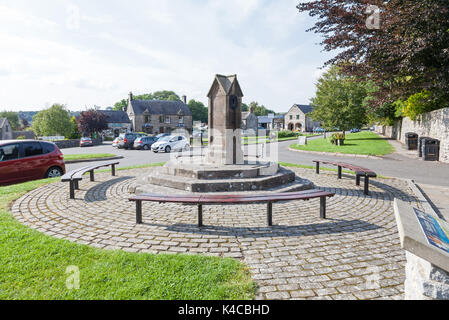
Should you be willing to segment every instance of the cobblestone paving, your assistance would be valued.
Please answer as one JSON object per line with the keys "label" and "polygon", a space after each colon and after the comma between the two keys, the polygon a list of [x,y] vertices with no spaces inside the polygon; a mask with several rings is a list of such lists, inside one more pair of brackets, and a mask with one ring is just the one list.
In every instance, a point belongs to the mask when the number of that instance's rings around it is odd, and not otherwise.
{"label": "cobblestone paving", "polygon": [[[104,249],[121,249],[133,252],[202,254],[235,258],[240,259],[249,266],[253,278],[259,285],[257,299],[403,299],[405,255],[400,247],[393,210],[393,199],[397,197],[420,208],[406,182],[395,179],[377,179],[372,181],[370,196],[363,196],[363,185],[357,188],[353,177],[345,175],[342,180],[338,180],[335,173],[323,173],[317,176],[313,170],[295,169],[298,175],[314,182],[317,188],[335,192],[336,196],[328,200],[327,210],[328,220],[319,219],[319,199],[274,204],[273,209],[274,228],[266,228],[266,205],[261,204],[247,205],[205,206],[203,210],[204,228],[197,228],[196,207],[173,204],[144,203],[144,225],[135,225],[135,204],[128,201],[128,190],[135,182],[137,176],[147,173],[149,169],[136,169],[119,172],[120,177],[112,177],[107,173],[96,174],[97,182],[83,180],[74,200],[68,199],[68,184],[56,183],[34,190],[15,202],[11,210],[18,221],[48,235]],[[155,187],[155,192],[169,192],[160,187]]]}

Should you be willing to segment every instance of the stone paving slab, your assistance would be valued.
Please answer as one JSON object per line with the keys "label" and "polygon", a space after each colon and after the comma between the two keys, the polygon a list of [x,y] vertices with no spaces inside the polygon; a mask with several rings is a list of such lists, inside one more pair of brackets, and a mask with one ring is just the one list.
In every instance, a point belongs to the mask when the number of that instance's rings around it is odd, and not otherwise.
{"label": "stone paving slab", "polygon": [[[197,254],[236,258],[247,264],[254,280],[259,284],[257,299],[403,299],[405,255],[400,246],[393,208],[393,201],[395,197],[421,208],[407,182],[397,179],[372,179],[370,196],[364,196],[362,188],[355,186],[354,176],[344,175],[342,180],[338,180],[335,173],[323,173],[317,176],[313,170],[296,168],[296,174],[315,183],[317,188],[337,193],[335,197],[328,200],[327,220],[319,219],[319,200],[283,202],[273,205],[273,228],[266,227],[266,205],[260,204],[242,205],[212,205],[203,207],[203,228],[197,228],[196,207],[177,204],[143,203],[144,225],[135,225],[135,204],[128,201],[129,190],[133,188],[137,178],[152,169],[136,169],[119,172],[119,177],[112,178],[106,173],[96,174],[96,182],[83,180],[74,200],[68,199],[68,184],[56,183],[41,187],[25,195],[13,204],[12,211],[15,218],[22,223],[48,235],[104,249],[120,249],[132,252]],[[161,193],[174,191],[155,186],[154,192]]]}

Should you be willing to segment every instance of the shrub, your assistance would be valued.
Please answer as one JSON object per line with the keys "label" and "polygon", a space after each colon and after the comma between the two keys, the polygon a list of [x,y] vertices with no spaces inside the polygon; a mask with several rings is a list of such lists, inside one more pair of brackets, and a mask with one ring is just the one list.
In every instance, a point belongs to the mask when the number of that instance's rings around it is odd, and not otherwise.
{"label": "shrub", "polygon": [[294,132],[287,130],[283,130],[278,132],[278,138],[283,138],[296,137],[298,134]]}
{"label": "shrub", "polygon": [[340,140],[345,140],[345,135],[342,133],[336,133],[332,134],[330,138],[329,138],[331,143],[333,144],[337,144],[337,141]]}

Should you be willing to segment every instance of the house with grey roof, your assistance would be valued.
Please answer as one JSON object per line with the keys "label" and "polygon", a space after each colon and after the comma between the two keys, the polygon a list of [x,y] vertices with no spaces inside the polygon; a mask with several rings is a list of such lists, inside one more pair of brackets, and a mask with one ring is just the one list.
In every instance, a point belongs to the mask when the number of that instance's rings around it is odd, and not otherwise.
{"label": "house with grey roof", "polygon": [[132,126],[131,120],[128,115],[125,111],[105,110],[100,110],[100,112],[106,116],[107,125],[111,135],[118,137],[121,133],[125,133],[131,130]]}
{"label": "house with grey roof", "polygon": [[9,122],[7,118],[0,118],[0,140],[11,140],[13,137],[13,131]]}
{"label": "house with grey roof", "polygon": [[259,116],[258,119],[258,126],[261,127],[265,128],[267,130],[283,130],[284,128],[284,115],[281,115],[269,114],[266,116]]}
{"label": "house with grey roof", "polygon": [[316,127],[318,127],[322,124],[318,121],[314,121],[310,118],[310,114],[313,110],[313,107],[309,105],[304,105],[294,104],[287,113],[284,118],[285,125],[288,130],[292,131],[307,132],[311,132]]}
{"label": "house with grey roof", "polygon": [[245,130],[257,130],[258,125],[258,121],[257,116],[253,113],[252,109],[251,111],[243,112],[242,113],[242,129]]}
{"label": "house with grey roof", "polygon": [[174,130],[182,128],[192,132],[193,121],[192,118],[192,113],[186,102],[186,97],[183,95],[183,101],[142,100],[134,100],[131,92],[129,95],[127,113],[132,125],[132,130],[136,132],[144,132],[149,134],[170,133]]}

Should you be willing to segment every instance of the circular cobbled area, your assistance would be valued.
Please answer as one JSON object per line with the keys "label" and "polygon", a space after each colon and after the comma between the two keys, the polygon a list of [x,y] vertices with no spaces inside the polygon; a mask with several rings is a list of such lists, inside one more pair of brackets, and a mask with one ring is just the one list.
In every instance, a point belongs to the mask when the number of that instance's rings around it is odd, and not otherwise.
{"label": "circular cobbled area", "polygon": [[[354,176],[346,175],[339,181],[335,172],[316,174],[313,169],[294,169],[298,176],[311,180],[317,188],[336,193],[336,197],[327,200],[327,220],[319,219],[319,199],[307,201],[294,201],[273,204],[273,228],[266,227],[266,204],[242,205],[216,205],[203,207],[203,228],[197,227],[196,207],[178,204],[143,203],[143,225],[135,225],[135,204],[128,201],[129,189],[134,186],[137,177],[148,174],[151,169],[136,169],[118,172],[118,176],[112,178],[110,173],[97,173],[95,182],[90,182],[88,178],[82,181],[75,200],[69,200],[68,184],[56,183],[44,186],[28,193],[14,203],[12,209],[14,217],[23,224],[51,236],[106,249],[120,249],[133,252],[201,254],[235,258],[247,264],[253,277],[258,285],[257,299],[402,299],[405,276],[405,255],[400,246],[393,208],[394,197],[409,202],[416,207],[420,207],[406,181],[395,179],[375,179],[371,181],[369,197],[363,194],[363,181],[360,187],[356,186]],[[154,186],[154,192],[161,193],[174,191]]]}

